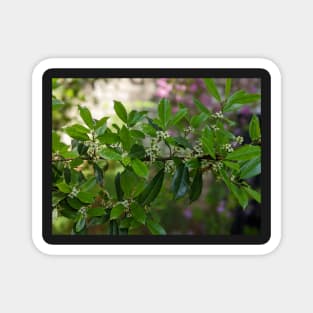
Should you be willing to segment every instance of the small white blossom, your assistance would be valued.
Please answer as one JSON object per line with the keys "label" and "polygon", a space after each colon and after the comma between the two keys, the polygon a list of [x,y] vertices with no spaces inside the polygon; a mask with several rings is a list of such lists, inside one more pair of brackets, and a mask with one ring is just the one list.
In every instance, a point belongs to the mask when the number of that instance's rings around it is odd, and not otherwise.
{"label": "small white blossom", "polygon": [[71,192],[68,196],[70,197],[68,198],[73,198],[77,196],[80,191],[79,189],[74,186]]}
{"label": "small white blossom", "polygon": [[212,130],[217,131],[220,129],[215,125],[211,125]]}
{"label": "small white blossom", "polygon": [[234,150],[231,144],[225,144],[221,147],[226,151],[229,152],[229,153],[234,151]]}
{"label": "small white blossom", "polygon": [[213,117],[218,118],[220,119],[224,117],[223,113],[220,111],[216,112],[214,115],[213,113]]}
{"label": "small white blossom", "polygon": [[79,210],[79,212],[82,216],[86,218],[87,216],[87,211],[86,207],[81,207]]}
{"label": "small white blossom", "polygon": [[244,141],[244,138],[241,136],[237,136],[235,140],[236,140],[237,143],[241,145]]}
{"label": "small white blossom", "polygon": [[165,172],[170,174],[174,172],[175,168],[175,165],[173,160],[168,160],[167,162],[166,160],[165,167]]}

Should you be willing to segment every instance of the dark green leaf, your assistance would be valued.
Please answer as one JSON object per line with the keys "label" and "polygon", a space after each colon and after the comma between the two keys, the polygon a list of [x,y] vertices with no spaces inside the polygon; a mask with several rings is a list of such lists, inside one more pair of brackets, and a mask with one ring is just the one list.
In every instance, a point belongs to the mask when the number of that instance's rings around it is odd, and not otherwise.
{"label": "dark green leaf", "polygon": [[109,234],[112,235],[119,235],[119,229],[118,224],[116,220],[111,220],[109,224]]}
{"label": "dark green leaf", "polygon": [[98,137],[100,143],[105,144],[114,144],[119,143],[120,140],[118,135],[117,134],[112,132],[111,130],[107,129],[106,130],[101,136]]}
{"label": "dark green leaf", "polygon": [[149,124],[143,124],[141,125],[142,131],[146,134],[147,134],[152,137],[156,137],[156,129],[152,126]]}
{"label": "dark green leaf", "polygon": [[170,124],[174,126],[177,124],[187,115],[188,111],[186,108],[184,108],[180,109],[172,118],[171,117]]}
{"label": "dark green leaf", "polygon": [[88,203],[88,204],[93,202],[94,200],[94,195],[90,193],[86,192],[82,192],[82,191],[78,193],[77,197],[80,201],[84,203]]}
{"label": "dark green leaf", "polygon": [[211,116],[212,114],[212,112],[201,102],[197,99],[194,99],[194,102],[196,106],[199,111],[206,114],[206,115]]}
{"label": "dark green leaf", "polygon": [[241,90],[236,92],[227,99],[226,103],[223,107],[223,112],[229,112],[237,110],[246,104],[250,104],[255,102],[259,100],[261,95],[257,94],[249,94],[244,91]]}
{"label": "dark green leaf", "polygon": [[86,225],[86,221],[84,217],[82,216],[80,216],[78,220],[75,224],[75,232],[78,233],[82,231],[84,229]]}
{"label": "dark green leaf", "polygon": [[161,124],[163,129],[165,130],[167,127],[169,120],[170,122],[171,116],[171,107],[168,100],[166,99],[162,99],[159,104],[158,109],[158,113]]}
{"label": "dark green leaf", "polygon": [[248,204],[248,198],[247,194],[244,189],[243,189],[239,187],[233,183],[231,183],[231,191],[238,201],[240,205],[241,205],[244,210]]}
{"label": "dark green leaf", "polygon": [[99,208],[88,208],[87,213],[89,218],[90,217],[103,216],[105,213],[105,208],[97,207]]}
{"label": "dark green leaf", "polygon": [[202,190],[202,183],[203,185],[202,176],[202,172],[200,167],[196,172],[195,176],[190,189],[190,193],[189,198],[190,198],[190,202],[192,202],[196,200],[200,197]]}
{"label": "dark green leaf", "polygon": [[118,204],[112,208],[110,215],[110,220],[116,219],[120,217],[124,212],[125,211],[125,207],[121,204]]}
{"label": "dark green leaf", "polygon": [[221,98],[219,92],[213,79],[207,78],[204,79],[204,80],[206,87],[208,91],[216,100],[220,102],[221,100]]}
{"label": "dark green leaf", "polygon": [[209,154],[214,160],[216,156],[216,154],[215,156],[214,141],[214,133],[208,126],[203,130],[201,139],[202,143],[203,150],[204,154]]}
{"label": "dark green leaf", "polygon": [[261,135],[260,125],[258,117],[256,115],[252,115],[254,116],[252,117],[249,126],[249,134],[252,141],[254,141],[260,139]]}
{"label": "dark green leaf", "polygon": [[134,110],[130,112],[128,117],[128,121],[127,123],[129,127],[133,127],[138,122],[142,119],[147,112],[148,111],[143,111],[139,112]]}
{"label": "dark green leaf", "polygon": [[259,146],[247,145],[245,145],[228,154],[226,158],[228,159],[226,160],[237,160],[244,161],[249,160],[253,158],[258,157],[260,156],[261,150]]}
{"label": "dark green leaf", "polygon": [[142,224],[145,224],[146,216],[145,210],[144,209],[139,203],[133,202],[130,206],[131,212],[135,220]]}
{"label": "dark green leaf", "polygon": [[101,157],[105,159],[112,160],[122,161],[122,157],[119,153],[112,149],[108,148],[104,148],[98,152]]}
{"label": "dark green leaf", "polygon": [[64,170],[64,178],[66,183],[69,184],[70,184],[71,180],[71,170],[67,167],[65,167]]}
{"label": "dark green leaf", "polygon": [[240,169],[240,167],[238,163],[233,162],[224,160],[223,162],[225,165],[226,166],[231,169],[236,170],[234,171],[239,171]]}
{"label": "dark green leaf", "polygon": [[131,148],[129,153],[128,156],[133,159],[136,158],[140,159],[144,158],[146,153],[144,148],[143,146],[138,144],[134,144]]}
{"label": "dark green leaf", "polygon": [[68,196],[67,200],[66,200],[69,205],[73,208],[77,210],[78,209],[79,209],[85,205],[78,199],[76,198],[69,198]]}
{"label": "dark green leaf", "polygon": [[115,178],[115,187],[117,198],[118,201],[122,201],[123,199],[123,191],[121,187],[121,181],[120,183],[121,177],[120,173],[117,173],[116,177]]}
{"label": "dark green leaf", "polygon": [[189,173],[188,168],[186,165],[182,163],[177,167],[172,181],[171,188],[173,193],[174,199],[175,200],[182,197],[187,193],[189,186]]}
{"label": "dark green leaf", "polygon": [[144,186],[144,179],[143,179],[139,177],[132,171],[128,169],[126,169],[121,175],[120,181],[122,190],[124,191],[126,198],[138,196],[137,195],[143,190]]}
{"label": "dark green leaf", "polygon": [[248,195],[259,203],[261,203],[261,194],[258,192],[254,190],[250,187],[244,187],[244,189]]}
{"label": "dark green leaf", "polygon": [[102,186],[103,186],[103,170],[95,163],[93,164],[94,172],[95,176],[98,184]]}
{"label": "dark green leaf", "polygon": [[147,222],[147,226],[152,235],[166,235],[166,232],[162,226],[156,222],[150,219],[148,219]]}
{"label": "dark green leaf", "polygon": [[171,144],[171,140],[169,139],[173,139],[173,144],[177,146],[181,146],[180,147],[192,149],[192,145],[191,144],[186,138],[182,137],[178,136],[180,137],[171,137],[166,141],[169,141]]}
{"label": "dark green leaf", "polygon": [[133,138],[138,139],[143,139],[145,138],[145,134],[142,132],[138,130],[130,130],[130,134]]}
{"label": "dark green leaf", "polygon": [[261,161],[260,157],[256,157],[246,162],[241,166],[240,171],[240,178],[243,179],[247,179],[260,174],[261,172]]}
{"label": "dark green leaf", "polygon": [[87,126],[91,129],[95,128],[94,127],[94,122],[92,118],[91,114],[88,108],[86,107],[79,106],[80,115],[83,120]]}
{"label": "dark green leaf", "polygon": [[197,128],[209,118],[209,115],[206,113],[202,112],[198,115],[194,115],[191,119],[190,124],[193,128]]}
{"label": "dark green leaf", "polygon": [[124,106],[121,102],[117,101],[114,101],[114,109],[119,118],[125,123],[127,123],[127,118],[128,120],[127,113],[127,112]]}
{"label": "dark green leaf", "polygon": [[131,163],[131,165],[134,171],[138,176],[143,177],[147,177],[148,175],[148,168],[144,162],[138,159],[133,159]]}
{"label": "dark green leaf", "polygon": [[225,98],[228,98],[230,94],[232,82],[232,79],[231,78],[227,78],[226,80],[225,89]]}
{"label": "dark green leaf", "polygon": [[88,134],[89,130],[81,125],[77,124],[75,124],[73,125],[68,127],[64,129],[67,134],[71,137],[78,140],[85,141],[89,140],[89,138]]}
{"label": "dark green leaf", "polygon": [[160,191],[163,183],[164,175],[164,169],[161,169],[145,188],[139,196],[138,198],[138,202],[142,204],[142,205],[149,204],[156,198]]}

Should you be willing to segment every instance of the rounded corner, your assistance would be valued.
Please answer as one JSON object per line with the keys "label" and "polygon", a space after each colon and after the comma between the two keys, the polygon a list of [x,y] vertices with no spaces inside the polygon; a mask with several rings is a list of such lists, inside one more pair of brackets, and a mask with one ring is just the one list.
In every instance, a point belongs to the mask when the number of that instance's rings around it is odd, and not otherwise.
{"label": "rounded corner", "polygon": [[271,235],[269,236],[268,240],[264,243],[262,245],[262,250],[260,254],[263,255],[267,255],[271,254],[277,250],[280,246],[282,237],[280,233],[279,234],[275,234],[275,236]]}
{"label": "rounded corner", "polygon": [[269,58],[259,58],[258,60],[261,66],[263,71],[267,72],[267,76],[268,74],[271,78],[274,75],[281,79],[282,75],[281,74],[281,70],[277,62]]}

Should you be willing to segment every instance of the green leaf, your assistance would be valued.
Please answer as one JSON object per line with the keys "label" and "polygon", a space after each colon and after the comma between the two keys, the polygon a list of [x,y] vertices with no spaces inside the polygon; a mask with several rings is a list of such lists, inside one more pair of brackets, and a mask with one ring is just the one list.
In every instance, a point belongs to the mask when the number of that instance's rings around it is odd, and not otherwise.
{"label": "green leaf", "polygon": [[105,208],[97,207],[99,208],[88,208],[87,213],[89,218],[90,217],[103,216],[105,213]]}
{"label": "green leaf", "polygon": [[190,202],[192,202],[196,200],[200,197],[202,190],[203,181],[202,178],[202,171],[200,167],[199,169],[197,169],[195,176],[190,189],[190,195],[189,193]]}
{"label": "green leaf", "polygon": [[133,138],[138,139],[143,139],[145,138],[145,134],[142,132],[138,130],[130,130],[130,134]]}
{"label": "green leaf", "polygon": [[148,219],[147,222],[147,226],[152,235],[166,235],[166,232],[164,228],[159,224],[151,219]]}
{"label": "green leaf", "polygon": [[152,125],[148,124],[142,124],[141,127],[143,132],[148,135],[152,137],[156,137],[156,130]]}
{"label": "green leaf", "polygon": [[192,149],[192,145],[191,144],[186,138],[179,136],[180,137],[176,137],[168,138],[167,141],[171,142],[170,138],[171,139],[173,139],[173,144],[176,144],[174,145],[182,147]]}
{"label": "green leaf", "polygon": [[95,128],[94,127],[94,122],[92,118],[92,116],[88,108],[86,107],[79,106],[80,115],[83,120],[87,126],[91,129]]}
{"label": "green leaf", "polygon": [[208,154],[214,159],[216,158],[214,146],[214,133],[208,126],[203,130],[201,139],[202,143],[203,150],[204,154]]}
{"label": "green leaf", "polygon": [[261,135],[260,125],[258,117],[256,115],[252,115],[254,116],[252,117],[249,126],[249,134],[252,141],[254,141],[260,139]]}
{"label": "green leaf", "polygon": [[158,109],[158,113],[159,117],[163,130],[165,130],[166,129],[171,118],[171,107],[168,100],[166,99],[162,99],[159,104]]}
{"label": "green leaf", "polygon": [[80,191],[77,195],[77,197],[81,202],[91,204],[89,203],[93,203],[94,199],[94,195],[91,193]]}
{"label": "green leaf", "polygon": [[115,144],[120,142],[120,140],[119,136],[115,133],[108,129],[106,129],[106,131],[100,136],[98,138],[100,142],[100,143],[105,144]]}
{"label": "green leaf", "polygon": [[246,162],[241,166],[240,171],[240,178],[242,179],[246,179],[259,175],[261,172],[261,161],[260,157],[256,157]]}
{"label": "green leaf", "polygon": [[129,151],[134,142],[132,138],[128,129],[124,126],[123,126],[120,131],[119,134],[123,147],[126,151]]}
{"label": "green leaf", "polygon": [[85,218],[81,215],[75,225],[75,232],[78,233],[82,231],[85,227],[86,226],[86,222]]}
{"label": "green leaf", "polygon": [[206,87],[208,91],[216,100],[220,102],[221,100],[221,98],[219,92],[213,79],[207,78],[204,79],[204,80]]}
{"label": "green leaf", "polygon": [[120,161],[122,160],[122,156],[119,153],[112,149],[108,148],[103,148],[103,149],[98,152],[98,153],[102,158],[110,160],[115,160]]}
{"label": "green leaf", "polygon": [[130,206],[131,212],[135,220],[142,224],[145,224],[146,216],[145,210],[144,209],[139,203],[133,202]]}
{"label": "green leaf", "polygon": [[54,152],[54,153],[58,151],[58,152],[67,151],[68,147],[68,146],[60,141],[60,136],[54,131],[52,131],[52,152]]}
{"label": "green leaf", "polygon": [[244,161],[249,160],[256,157],[259,157],[261,152],[261,148],[258,146],[249,145],[245,145],[241,147],[228,154],[226,157],[227,160],[233,160]]}
{"label": "green leaf", "polygon": [[201,102],[197,99],[194,99],[194,101],[195,105],[200,112],[204,113],[209,116],[213,115],[212,114],[212,112]]}
{"label": "green leaf", "polygon": [[64,105],[64,101],[63,103],[62,101],[57,99],[53,97],[52,100],[52,108],[53,110],[58,109]]}
{"label": "green leaf", "polygon": [[73,151],[64,151],[60,152],[60,154],[63,158],[67,159],[68,158],[72,159],[70,158],[75,158],[79,156],[79,153],[77,151],[71,150]]}
{"label": "green leaf", "polygon": [[81,125],[77,124],[72,125],[64,129],[64,130],[69,136],[73,138],[81,141],[85,141],[89,140],[89,138],[88,134],[89,130]]}
{"label": "green leaf", "polygon": [[182,197],[187,193],[189,186],[189,174],[188,167],[184,164],[182,163],[177,167],[172,181],[171,187],[173,194],[174,201],[175,200]]}
{"label": "green leaf", "polygon": [[187,115],[188,111],[186,108],[183,108],[181,109],[172,117],[170,121],[170,125],[176,126],[175,125],[177,124]]}
{"label": "green leaf", "polygon": [[145,188],[139,196],[138,198],[138,202],[143,205],[148,204],[149,204],[156,198],[160,191],[163,183],[164,175],[164,169],[162,168],[157,174],[150,182]]}
{"label": "green leaf", "polygon": [[129,114],[127,124],[130,127],[132,127],[136,125],[137,123],[138,122],[143,119],[144,115],[148,112],[147,111],[143,111],[139,112],[135,110],[132,110]]}
{"label": "green leaf", "polygon": [[232,79],[231,78],[227,78],[226,80],[225,89],[225,98],[228,98],[230,94],[232,82]]}
{"label": "green leaf", "polygon": [[119,118],[125,123],[127,123],[128,115],[127,117],[127,112],[124,106],[121,102],[117,101],[114,100],[114,109]]}
{"label": "green leaf", "polygon": [[223,112],[229,112],[237,110],[246,104],[251,104],[259,100],[261,95],[257,94],[249,94],[242,90],[239,90],[229,97],[223,107]]}
{"label": "green leaf", "polygon": [[125,211],[125,207],[121,204],[118,204],[112,208],[110,215],[110,220],[116,219],[120,217],[124,212]]}
{"label": "green leaf", "polygon": [[144,186],[144,182],[145,180],[139,177],[132,171],[128,169],[125,169],[125,170],[121,175],[120,181],[122,190],[124,191],[126,198],[134,197],[136,196],[143,190]]}
{"label": "green leaf", "polygon": [[110,117],[105,117],[101,118],[102,119],[96,121],[95,125],[95,129],[98,129],[104,126],[105,126],[107,121]]}
{"label": "green leaf", "polygon": [[111,220],[109,224],[109,234],[112,235],[119,235],[119,229],[118,224],[116,220]]}
{"label": "green leaf", "polygon": [[202,112],[198,115],[194,115],[191,119],[190,124],[193,128],[197,128],[209,118],[209,115],[206,113]]}
{"label": "green leaf", "polygon": [[56,184],[57,188],[62,192],[67,194],[71,192],[72,190],[73,189],[64,182],[59,182],[61,183]]}
{"label": "green leaf", "polygon": [[71,170],[67,167],[65,167],[64,170],[64,178],[66,183],[69,184],[70,184],[71,180]]}
{"label": "green leaf", "polygon": [[234,171],[239,171],[240,169],[240,167],[238,163],[233,162],[224,160],[223,162],[225,165],[226,166],[231,169],[236,170]]}
{"label": "green leaf", "polygon": [[123,195],[124,193],[121,187],[121,174],[119,173],[118,172],[115,178],[115,187],[117,198],[118,201],[122,201],[123,199]]}
{"label": "green leaf", "polygon": [[248,195],[259,203],[261,203],[261,194],[258,192],[254,190],[250,187],[244,187],[244,189]]}
{"label": "green leaf", "polygon": [[248,197],[246,192],[233,183],[231,183],[231,191],[242,207],[244,210],[248,204]]}
{"label": "green leaf", "polygon": [[143,177],[147,177],[148,175],[148,169],[145,163],[138,159],[134,159],[133,161],[132,159],[131,165],[134,171],[138,176]]}
{"label": "green leaf", "polygon": [[99,185],[103,186],[103,170],[95,163],[93,164],[94,172],[95,176],[97,181]]}
{"label": "green leaf", "polygon": [[84,206],[84,204],[76,198],[69,198],[68,196],[67,200],[66,200],[69,205],[73,208],[77,210],[78,209],[79,209]]}
{"label": "green leaf", "polygon": [[143,146],[138,144],[134,144],[131,148],[129,153],[128,156],[133,159],[136,158],[140,159],[144,158],[146,153],[145,154],[145,150]]}

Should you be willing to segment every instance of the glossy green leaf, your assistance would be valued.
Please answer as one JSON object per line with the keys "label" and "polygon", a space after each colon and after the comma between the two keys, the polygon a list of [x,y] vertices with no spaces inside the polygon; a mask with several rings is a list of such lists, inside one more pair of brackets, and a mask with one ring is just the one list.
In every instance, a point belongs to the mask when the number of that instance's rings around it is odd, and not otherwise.
{"label": "glossy green leaf", "polygon": [[232,79],[231,78],[227,78],[226,80],[225,87],[225,98],[228,98],[230,94],[232,82]]}
{"label": "glossy green leaf", "polygon": [[240,167],[238,163],[233,162],[224,160],[223,162],[225,165],[227,167],[236,171],[239,171],[240,169]]}
{"label": "glossy green leaf", "polygon": [[145,224],[146,216],[145,210],[144,209],[139,203],[135,202],[134,202],[130,205],[130,209],[133,216],[135,220],[142,224]]}
{"label": "glossy green leaf", "polygon": [[115,178],[115,189],[117,197],[118,202],[123,200],[123,195],[124,193],[121,187],[121,174],[119,173],[118,172]]}
{"label": "glossy green leaf", "polygon": [[171,107],[168,100],[166,99],[162,99],[159,104],[158,109],[159,120],[160,120],[162,127],[164,130],[167,129],[167,126],[171,118]]}
{"label": "glossy green leaf", "polygon": [[202,177],[202,171],[200,167],[196,172],[190,189],[190,193],[189,196],[190,202],[196,201],[200,196],[201,195],[203,182]]}
{"label": "glossy green leaf", "polygon": [[110,220],[117,219],[124,213],[125,209],[125,208],[122,204],[118,204],[114,206],[111,211],[110,216]]}
{"label": "glossy green leaf", "polygon": [[93,203],[94,199],[94,195],[91,193],[80,191],[77,195],[77,197],[81,202],[91,204],[89,203]]}
{"label": "glossy green leaf", "polygon": [[171,125],[175,126],[176,125],[187,115],[188,111],[186,108],[183,108],[181,109],[172,117],[170,121],[170,125]]}
{"label": "glossy green leaf", "polygon": [[191,118],[190,124],[193,128],[197,128],[206,121],[209,117],[209,115],[203,112],[199,113],[201,114],[195,115]]}
{"label": "glossy green leaf", "polygon": [[70,193],[72,190],[73,189],[64,182],[59,182],[61,183],[56,184],[57,187],[61,192],[66,193]]}
{"label": "glossy green leaf", "polygon": [[159,224],[153,220],[152,219],[148,219],[147,222],[147,226],[152,235],[166,235],[166,232],[164,228]]}
{"label": "glossy green leaf", "polygon": [[66,200],[69,205],[73,208],[77,210],[84,206],[84,205],[79,199],[74,197],[75,198],[72,198],[68,197],[67,200]]}
{"label": "glossy green leaf", "polygon": [[208,154],[214,159],[216,158],[214,144],[214,133],[208,126],[203,130],[201,139],[202,145],[203,150],[204,154]]}
{"label": "glossy green leaf", "polygon": [[104,177],[103,176],[103,172],[102,168],[101,168],[95,163],[93,164],[94,172],[95,176],[98,184],[102,186],[103,186]]}
{"label": "glossy green leaf", "polygon": [[245,145],[241,147],[228,154],[226,157],[227,160],[233,160],[244,161],[249,160],[256,157],[259,157],[261,152],[261,148],[258,146],[249,145]]}
{"label": "glossy green leaf", "polygon": [[186,164],[181,163],[176,169],[172,182],[171,187],[173,194],[173,196],[174,200],[175,200],[184,196],[187,192],[189,188],[189,174],[188,167],[184,165]]}
{"label": "glossy green leaf", "polygon": [[80,115],[83,120],[87,126],[91,129],[93,129],[95,125],[91,114],[88,108],[86,107],[79,106]]}
{"label": "glossy green leaf", "polygon": [[141,111],[141,112],[134,110],[133,110],[129,113],[128,117],[127,124],[129,127],[133,127],[134,126],[141,120],[142,120],[147,112],[148,111]]}
{"label": "glossy green leaf", "polygon": [[122,158],[121,154],[120,154],[114,150],[109,148],[103,148],[97,153],[103,158],[109,160],[114,160],[121,161],[122,159]]}
{"label": "glossy green leaf", "polygon": [[258,117],[255,115],[253,115],[249,124],[249,134],[252,141],[255,141],[261,138],[260,122],[259,121]]}
{"label": "glossy green leaf", "polygon": [[211,116],[212,114],[212,113],[202,102],[197,99],[194,99],[194,103],[197,108],[200,112],[204,113],[208,116]]}
{"label": "glossy green leaf", "polygon": [[70,168],[66,167],[64,169],[64,177],[66,184],[70,184],[71,180],[71,172]]}
{"label": "glossy green leaf", "polygon": [[98,137],[98,140],[103,144],[115,144],[120,142],[120,140],[119,136],[115,133],[108,129],[106,129],[106,130],[102,135]]}
{"label": "glossy green leaf", "polygon": [[138,159],[134,159],[131,161],[131,165],[134,171],[138,176],[143,177],[147,177],[148,175],[148,168],[144,162]]}
{"label": "glossy green leaf", "polygon": [[247,194],[244,189],[239,187],[233,183],[231,183],[231,191],[242,207],[244,210],[248,204],[248,198]]}
{"label": "glossy green leaf", "polygon": [[243,106],[247,104],[251,104],[259,100],[261,95],[257,94],[249,94],[244,91],[241,90],[236,92],[228,98],[224,106],[223,107],[223,112],[229,112],[237,110]]}
{"label": "glossy green leaf", "polygon": [[142,124],[141,127],[142,131],[146,134],[152,137],[156,137],[156,129],[152,126],[149,124]]}
{"label": "glossy green leaf", "polygon": [[134,144],[131,148],[129,153],[128,156],[133,159],[135,158],[142,159],[144,158],[146,153],[144,148],[143,146],[138,144]]}
{"label": "glossy green leaf", "polygon": [[204,80],[206,87],[208,91],[216,100],[220,102],[221,100],[221,98],[219,92],[215,83],[213,79],[207,78],[204,79]]}
{"label": "glossy green leaf", "polygon": [[69,136],[73,138],[81,141],[85,141],[89,140],[89,138],[88,134],[89,130],[81,125],[77,124],[72,125],[64,129],[64,130]]}
{"label": "glossy green leaf", "polygon": [[130,130],[130,134],[133,138],[138,139],[143,139],[145,138],[145,134],[142,132],[138,130]]}
{"label": "glossy green leaf", "polygon": [[124,193],[126,198],[135,197],[143,190],[145,181],[144,179],[137,176],[134,172],[129,169],[126,169],[121,175],[120,179],[121,187]]}
{"label": "glossy green leaf", "polygon": [[105,208],[99,207],[97,208],[88,208],[87,213],[88,217],[90,217],[103,216],[105,213]]}
{"label": "glossy green leaf", "polygon": [[158,195],[161,189],[163,183],[164,175],[164,169],[162,168],[157,174],[150,182],[145,188],[139,196],[138,198],[138,202],[143,205],[148,204],[150,204]]}
{"label": "glossy green leaf", "polygon": [[256,157],[246,162],[241,166],[240,171],[240,178],[243,179],[248,179],[255,176],[259,175],[261,172],[261,161],[260,157]]}
{"label": "glossy green leaf", "polygon": [[254,190],[250,187],[244,187],[244,189],[248,195],[259,203],[261,203],[261,195],[258,191]]}
{"label": "glossy green leaf", "polygon": [[126,151],[129,151],[134,142],[133,138],[132,138],[128,129],[124,126],[123,126],[120,131],[119,134],[123,147]]}
{"label": "glossy green leaf", "polygon": [[127,112],[124,106],[121,102],[117,101],[114,100],[114,109],[118,117],[125,123],[127,123],[128,115],[127,117]]}
{"label": "glossy green leaf", "polygon": [[119,229],[118,224],[116,220],[111,220],[109,223],[109,234],[112,235],[119,235]]}
{"label": "glossy green leaf", "polygon": [[173,137],[168,139],[167,141],[172,141],[169,139],[173,139],[173,144],[177,146],[181,146],[180,147],[192,149],[192,145],[191,144],[186,138],[179,136],[177,137]]}
{"label": "glossy green leaf", "polygon": [[78,220],[75,224],[75,232],[78,233],[80,232],[85,228],[86,224],[86,219],[82,216],[81,215],[78,219]]}

